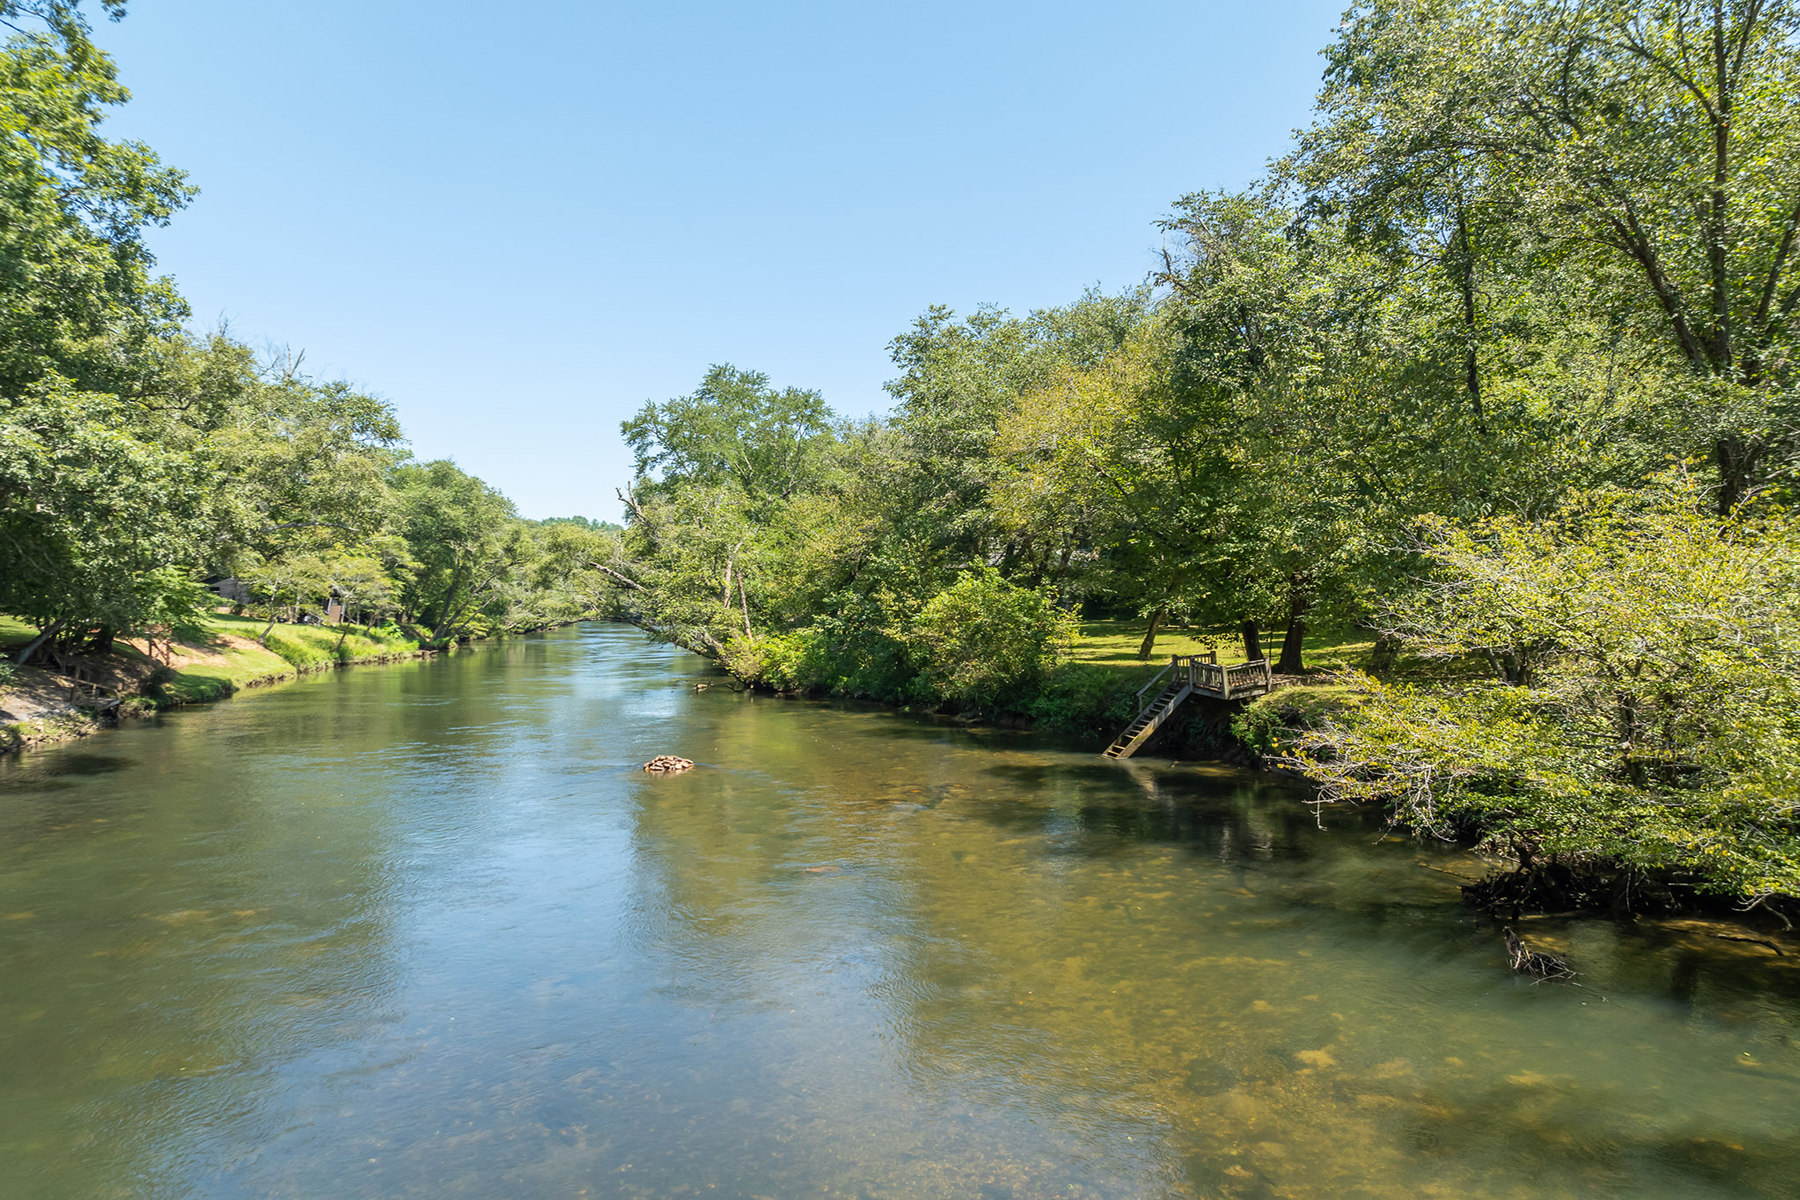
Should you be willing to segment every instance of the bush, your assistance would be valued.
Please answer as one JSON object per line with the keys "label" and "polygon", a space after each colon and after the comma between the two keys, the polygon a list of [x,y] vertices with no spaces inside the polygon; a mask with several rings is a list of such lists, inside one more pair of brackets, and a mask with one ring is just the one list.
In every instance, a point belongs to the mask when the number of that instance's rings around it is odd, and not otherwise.
{"label": "bush", "polygon": [[1232,735],[1237,741],[1260,757],[1266,758],[1283,747],[1283,735],[1291,732],[1282,713],[1276,706],[1263,702],[1266,698],[1251,704],[1231,717],[1229,726]]}
{"label": "bush", "polygon": [[1263,758],[1277,757],[1291,752],[1308,733],[1327,727],[1333,720],[1350,718],[1360,698],[1353,684],[1336,682],[1287,688],[1258,698],[1230,718],[1229,729],[1234,739]]}
{"label": "bush", "polygon": [[169,686],[177,677],[177,673],[168,665],[159,663],[153,666],[148,674],[139,685],[139,692],[142,697],[158,702],[165,701],[168,697]]}
{"label": "bush", "polygon": [[[742,677],[753,677],[782,691],[809,690],[899,703],[917,698],[918,676],[909,661],[906,646],[882,630],[844,626],[828,618],[812,626],[759,640],[751,652],[735,654],[729,667]],[[742,643],[734,639],[730,646],[736,652]]]}
{"label": "bush", "polygon": [[964,709],[980,711],[1022,705],[1029,694],[1072,645],[1078,630],[1076,619],[1057,605],[1052,592],[1013,586],[990,567],[965,574],[949,588],[932,597],[911,621],[907,639],[930,694]]}
{"label": "bush", "polygon": [[1102,667],[1076,663],[1062,663],[1045,674],[1040,692],[1027,703],[1026,710],[1041,729],[1087,737],[1111,737],[1136,714],[1131,687],[1120,685],[1118,673]]}

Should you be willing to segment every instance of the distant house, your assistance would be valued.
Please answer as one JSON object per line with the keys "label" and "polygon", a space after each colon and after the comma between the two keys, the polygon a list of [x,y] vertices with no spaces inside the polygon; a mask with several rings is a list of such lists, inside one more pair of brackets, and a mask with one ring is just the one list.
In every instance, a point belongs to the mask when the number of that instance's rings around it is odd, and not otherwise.
{"label": "distant house", "polygon": [[206,581],[206,586],[227,603],[240,604],[248,604],[251,600],[250,590],[244,582],[234,577],[217,577]]}
{"label": "distant house", "polygon": [[[216,577],[206,581],[205,586],[226,603],[246,605],[252,602],[252,595],[249,588],[242,580],[232,577]],[[313,624],[338,624],[344,619],[346,606],[339,589],[334,586],[329,589],[324,614],[304,612],[299,616],[300,623]]]}

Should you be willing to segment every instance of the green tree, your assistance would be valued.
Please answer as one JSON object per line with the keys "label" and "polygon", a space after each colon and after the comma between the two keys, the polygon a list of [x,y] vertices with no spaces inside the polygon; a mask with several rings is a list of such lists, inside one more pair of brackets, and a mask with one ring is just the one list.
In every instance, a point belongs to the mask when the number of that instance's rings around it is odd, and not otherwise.
{"label": "green tree", "polygon": [[765,374],[715,364],[694,393],[662,403],[648,403],[620,428],[635,455],[635,476],[646,487],[668,489],[684,484],[711,485],[734,484],[746,497],[757,503],[786,499],[808,484],[816,465],[818,444],[829,436],[832,416],[819,393],[796,388],[774,389]]}
{"label": "green tree", "polygon": [[1000,527],[990,505],[990,492],[1003,468],[992,452],[999,425],[1026,394],[1045,387],[1065,365],[1091,368],[1121,346],[1147,312],[1148,291],[1137,289],[1115,297],[1091,291],[1068,308],[1041,310],[1021,319],[987,307],[960,321],[950,309],[936,305],[889,345],[890,357],[902,374],[886,386],[898,405],[891,421],[898,438],[886,471],[887,507],[894,520],[904,523],[903,537],[917,545],[930,547],[950,571],[997,556],[1008,573],[1040,556],[1043,549]]}
{"label": "green tree", "polygon": [[230,422],[212,439],[222,475],[215,493],[215,519],[220,531],[219,566],[229,570],[232,553],[247,549],[267,560],[295,553],[323,553],[333,546],[351,545],[377,535],[387,522],[391,503],[387,476],[401,454],[402,432],[390,405],[339,382],[320,383],[299,372],[297,360],[283,358],[257,371]]}
{"label": "green tree", "polygon": [[1229,516],[1212,562],[1201,569],[1213,621],[1242,627],[1246,657],[1261,658],[1260,629],[1268,621],[1285,626],[1278,671],[1299,674],[1308,624],[1321,612],[1345,608],[1368,544],[1402,515],[1442,494],[1443,457],[1433,451],[1417,461],[1424,431],[1413,427],[1394,437],[1394,426],[1418,415],[1396,403],[1407,391],[1393,386],[1393,363],[1411,352],[1404,323],[1383,300],[1383,267],[1346,245],[1332,224],[1301,226],[1273,187],[1239,193],[1199,193],[1184,197],[1162,227],[1173,237],[1158,278],[1170,289],[1166,318],[1178,335],[1170,386],[1171,410],[1209,432],[1217,448],[1208,479],[1221,491],[1215,506]]}
{"label": "green tree", "polygon": [[1800,828],[1792,803],[1800,756],[1800,532],[1785,514],[1709,516],[1700,484],[1677,475],[1648,491],[1595,493],[1544,519],[1494,518],[1466,531],[1441,520],[1425,523],[1418,551],[1431,570],[1385,617],[1385,628],[1421,653],[1491,663],[1490,679],[1406,686],[1353,678],[1357,704],[1331,726],[1305,736],[1290,759],[1321,783],[1325,801],[1382,803],[1409,826],[1448,833],[1471,828],[1527,866],[1548,861],[1691,873],[1708,887],[1752,900],[1800,891]]}
{"label": "green tree", "polygon": [[392,474],[397,501],[396,526],[417,566],[403,588],[403,603],[426,634],[424,641],[436,644],[465,630],[469,622],[500,597],[499,589],[517,565],[526,547],[512,535],[516,517],[512,503],[494,488],[443,459],[430,462],[400,465]]}
{"label": "green tree", "polygon": [[1471,237],[1471,212],[1482,229],[1507,228],[1507,239],[1541,259],[1573,263],[1592,297],[1623,301],[1619,315],[1653,332],[1689,372],[1682,402],[1701,411],[1692,427],[1710,443],[1723,513],[1772,468],[1791,431],[1794,325],[1800,292],[1794,272],[1800,203],[1800,11],[1785,0],[1671,0],[1623,6],[1538,0],[1380,0],[1354,8],[1331,52],[1318,123],[1302,147],[1306,172],[1322,201],[1339,204],[1392,241],[1418,239],[1435,223],[1475,325],[1479,245]]}
{"label": "green tree", "polygon": [[[1003,525],[1044,548],[1031,582],[1043,582],[1055,551],[1055,579],[1063,590],[1107,603],[1129,605],[1149,620],[1139,657],[1150,658],[1161,623],[1171,614],[1190,616],[1204,608],[1217,581],[1229,573],[1240,536],[1238,484],[1228,406],[1208,405],[1195,395],[1176,395],[1169,328],[1166,323],[1141,325],[1126,344],[1090,369],[1062,366],[1046,386],[1026,393],[1001,422],[994,453],[1013,468],[994,487],[994,505]],[[1072,562],[1077,565],[1079,587],[1070,587],[1065,578]]]}
{"label": "green tree", "polygon": [[[167,280],[153,278],[143,230],[166,221],[192,195],[180,172],[165,167],[142,145],[100,136],[105,110],[127,99],[110,59],[92,44],[79,6],[68,2],[0,2],[0,18],[16,32],[0,51],[0,606],[36,621],[41,634],[24,649],[25,658],[51,639],[98,637],[141,625],[167,590],[152,586],[157,572],[201,540],[200,512],[207,469],[187,436],[167,437],[181,422],[170,414],[177,404],[158,387],[186,310]],[[107,3],[104,10],[117,17],[124,6]],[[207,419],[204,403],[188,423]]]}
{"label": "green tree", "polygon": [[47,641],[136,629],[149,619],[142,602],[158,591],[146,588],[153,573],[171,564],[189,562],[205,533],[203,492],[214,476],[209,466],[192,455],[135,435],[127,406],[113,395],[76,391],[60,380],[34,386],[23,398],[0,397],[0,609],[32,620],[41,632],[18,655],[24,663]]}

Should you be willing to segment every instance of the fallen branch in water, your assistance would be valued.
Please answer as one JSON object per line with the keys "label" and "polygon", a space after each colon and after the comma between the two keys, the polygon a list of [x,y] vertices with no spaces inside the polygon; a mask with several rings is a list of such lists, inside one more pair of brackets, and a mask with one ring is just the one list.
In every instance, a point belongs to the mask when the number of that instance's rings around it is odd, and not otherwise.
{"label": "fallen branch in water", "polygon": [[1513,970],[1536,975],[1543,979],[1572,980],[1577,973],[1563,960],[1555,956],[1530,950],[1509,926],[1505,931],[1507,946]]}

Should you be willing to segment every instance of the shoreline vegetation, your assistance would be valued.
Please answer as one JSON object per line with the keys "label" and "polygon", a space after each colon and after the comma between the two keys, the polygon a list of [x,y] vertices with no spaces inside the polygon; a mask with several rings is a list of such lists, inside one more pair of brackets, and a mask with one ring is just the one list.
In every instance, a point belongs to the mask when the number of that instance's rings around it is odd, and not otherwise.
{"label": "shoreline vegetation", "polygon": [[[78,675],[36,666],[14,670],[7,690],[0,694],[0,754],[16,753],[86,736],[121,721],[172,708],[218,701],[244,690],[292,680],[306,674],[346,666],[380,664],[420,658],[438,651],[390,631],[349,626],[276,626],[264,644],[258,641],[263,621],[216,612],[205,616],[190,640],[142,647],[119,638],[106,658],[85,658]],[[0,617],[0,648],[22,646],[31,629],[18,621]]]}

